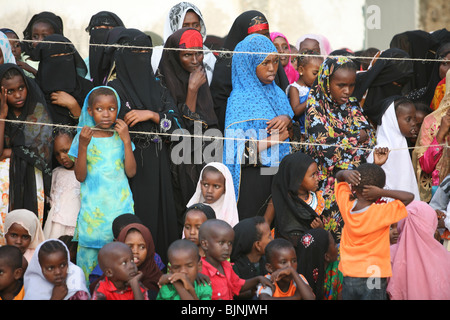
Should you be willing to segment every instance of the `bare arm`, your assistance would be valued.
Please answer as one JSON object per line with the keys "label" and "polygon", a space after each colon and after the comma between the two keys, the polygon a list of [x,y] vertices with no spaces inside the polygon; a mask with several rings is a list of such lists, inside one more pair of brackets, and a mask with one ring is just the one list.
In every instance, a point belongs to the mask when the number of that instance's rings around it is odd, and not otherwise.
{"label": "bare arm", "polygon": [[127,125],[123,120],[117,119],[116,126],[115,124],[115,129],[118,133],[124,144],[124,148],[125,154],[124,164],[125,172],[128,178],[133,178],[136,173],[136,162],[132,148],[132,144]]}
{"label": "bare arm", "polygon": [[80,132],[78,152],[78,156],[75,160],[75,167],[74,169],[76,178],[80,182],[84,182],[86,178],[87,174],[87,149],[90,141],[93,135],[93,130],[89,127],[85,125]]}
{"label": "bare arm", "polygon": [[364,186],[362,194],[365,199],[373,201],[382,197],[386,197],[395,199],[399,200],[403,202],[405,206],[412,202],[414,199],[414,194],[409,192],[398,190],[390,190],[384,189],[374,186]]}

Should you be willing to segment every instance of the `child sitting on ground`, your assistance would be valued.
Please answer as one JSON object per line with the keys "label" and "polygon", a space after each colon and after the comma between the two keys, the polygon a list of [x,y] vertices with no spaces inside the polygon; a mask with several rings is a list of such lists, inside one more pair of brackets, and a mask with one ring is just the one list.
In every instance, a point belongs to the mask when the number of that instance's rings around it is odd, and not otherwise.
{"label": "child sitting on ground", "polygon": [[[391,224],[395,223],[407,216],[406,205],[413,201],[414,194],[404,191],[383,189],[386,179],[385,172],[378,164],[366,163],[361,165],[355,170],[341,170],[336,175],[337,183],[335,187],[336,200],[340,210],[344,223],[340,245],[340,260],[339,269],[343,274],[342,299],[386,299],[387,278],[392,276],[390,260],[390,241],[389,236]],[[380,197],[389,197],[396,200],[386,203],[375,203]],[[367,285],[369,280],[378,282],[372,286]]]}
{"label": "child sitting on ground", "polygon": [[23,300],[24,294],[23,278],[24,270],[22,266],[22,262],[23,256],[21,252],[17,247],[9,245],[4,246],[0,247],[0,272],[1,276],[0,287],[0,300]]}
{"label": "child sitting on ground", "polygon": [[141,285],[140,280],[143,273],[139,272],[134,262],[133,253],[129,246],[122,242],[114,241],[104,245],[99,251],[98,256],[98,263],[106,278],[99,281],[93,293],[91,300],[148,300],[147,289]]}
{"label": "child sitting on ground", "polygon": [[192,205],[188,207],[185,214],[183,232],[183,237],[191,241],[196,244],[199,250],[200,257],[203,257],[204,255],[203,249],[201,247],[199,241],[199,230],[201,226],[206,220],[211,219],[216,219],[215,213],[213,209],[208,205],[202,203],[198,203]]}
{"label": "child sitting on ground", "polygon": [[212,294],[212,287],[208,284],[200,284],[196,281],[198,273],[202,267],[201,259],[198,248],[193,242],[185,239],[180,239],[173,242],[168,248],[169,268],[169,273],[162,276],[159,281],[160,290],[156,300],[211,300]]}
{"label": "child sitting on ground", "polygon": [[36,249],[25,273],[24,278],[24,287],[25,293],[24,300],[89,300],[90,296],[84,280],[84,275],[80,267],[70,262],[70,256],[69,251],[66,246],[61,240],[55,239],[50,239],[41,243]]}
{"label": "child sitting on ground", "polygon": [[259,286],[257,292],[258,300],[314,300],[315,296],[311,288],[305,278],[297,272],[297,257],[295,249],[291,242],[282,238],[277,238],[270,242],[266,247],[265,253],[267,263],[266,268],[270,273],[265,277],[268,279],[274,284],[275,288],[273,289],[267,287],[265,288]]}
{"label": "child sitting on ground", "polygon": [[263,276],[258,276],[248,279],[242,279],[233,271],[231,263],[228,260],[230,256],[234,239],[234,230],[229,224],[222,220],[218,219],[211,219],[203,223],[200,229],[199,237],[201,245],[205,253],[205,257],[202,257],[202,269],[201,273],[209,277],[211,281],[212,291],[212,300],[232,300],[241,293],[245,292],[255,287],[260,283],[264,286],[273,286],[271,282]]}

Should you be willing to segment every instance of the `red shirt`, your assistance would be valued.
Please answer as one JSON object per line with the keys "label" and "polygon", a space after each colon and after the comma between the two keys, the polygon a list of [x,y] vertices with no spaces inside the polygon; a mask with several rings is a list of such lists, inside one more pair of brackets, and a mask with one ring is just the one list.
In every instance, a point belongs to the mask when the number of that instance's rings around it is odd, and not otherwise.
{"label": "red shirt", "polygon": [[233,300],[234,295],[238,295],[241,289],[245,282],[245,279],[241,279],[234,271],[230,262],[226,261],[221,262],[221,264],[225,274],[221,274],[216,268],[206,261],[204,257],[202,257],[202,269],[201,273],[208,276],[211,280],[212,294],[212,300]]}
{"label": "red shirt", "polygon": [[[91,300],[134,300],[134,295],[132,290],[129,285],[125,290],[121,291],[116,288],[114,284],[106,277],[100,281],[97,285],[93,293]],[[140,288],[144,295],[145,300],[149,300],[147,290],[141,286]]]}

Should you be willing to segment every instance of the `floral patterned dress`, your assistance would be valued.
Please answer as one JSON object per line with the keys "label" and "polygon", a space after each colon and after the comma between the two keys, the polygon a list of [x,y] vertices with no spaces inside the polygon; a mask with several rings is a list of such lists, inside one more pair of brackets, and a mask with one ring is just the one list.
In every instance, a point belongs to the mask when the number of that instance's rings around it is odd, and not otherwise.
{"label": "floral patterned dress", "polygon": [[[358,102],[354,97],[350,97],[347,103],[339,105],[332,99],[330,91],[330,78],[335,71],[351,61],[345,57],[327,58],[320,67],[317,81],[313,86],[308,98],[305,122],[306,145],[304,152],[308,154],[317,162],[321,181],[321,188],[325,202],[325,208],[322,216],[324,227],[332,233],[336,241],[339,242],[343,223],[334,195],[335,174],[340,170],[353,169],[365,162],[375,144],[375,134],[374,130],[363,114]],[[362,143],[358,142],[362,129],[367,131],[368,138]]]}

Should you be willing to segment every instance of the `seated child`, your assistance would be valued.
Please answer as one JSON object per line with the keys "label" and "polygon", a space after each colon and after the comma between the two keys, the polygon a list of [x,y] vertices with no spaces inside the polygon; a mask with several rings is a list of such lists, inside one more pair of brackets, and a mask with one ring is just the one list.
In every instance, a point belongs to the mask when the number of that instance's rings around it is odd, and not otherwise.
{"label": "seated child", "polygon": [[315,296],[311,288],[303,275],[300,275],[297,270],[297,258],[295,248],[291,242],[282,238],[278,238],[271,241],[266,247],[265,253],[267,261],[266,268],[270,273],[265,277],[268,279],[274,284],[275,288],[273,289],[268,287],[264,288],[261,286],[258,287],[257,294],[259,300],[314,300]]}
{"label": "seated child", "polygon": [[191,198],[187,205],[189,207],[196,203],[205,203],[212,207],[217,218],[225,221],[233,227],[239,221],[239,217],[236,203],[235,190],[232,177],[228,167],[221,163],[217,162],[210,162],[202,169],[195,193]]}
{"label": "seated child", "polygon": [[[390,257],[390,244],[389,233],[391,225],[407,216],[407,211],[405,206],[414,200],[414,194],[404,191],[383,189],[386,179],[385,172],[378,164],[366,163],[361,165],[355,170],[342,170],[337,173],[335,190],[336,198],[344,223],[340,245],[340,260],[339,269],[344,275],[342,294],[342,299],[386,299],[386,292],[387,278],[392,276]],[[387,203],[375,203],[381,197],[388,197],[395,200]],[[368,286],[366,281],[376,281],[378,285]]]}
{"label": "seated child", "polygon": [[24,300],[89,300],[90,296],[86,286],[84,274],[80,267],[70,262],[70,257],[68,249],[62,241],[57,239],[50,239],[41,243],[36,249],[25,273],[24,278],[24,285],[25,293]]}
{"label": "seated child", "polygon": [[183,232],[183,238],[187,239],[195,243],[198,247],[200,256],[203,257],[204,253],[200,245],[198,236],[200,227],[206,220],[211,219],[216,219],[215,213],[213,209],[208,205],[202,203],[198,203],[192,205],[188,207],[185,213]]}
{"label": "seated child", "polygon": [[22,266],[22,262],[23,256],[19,248],[9,245],[4,246],[0,247],[0,273],[1,277],[0,286],[0,300],[23,300],[24,295],[24,291],[23,278],[24,270]]}
{"label": "seated child", "polygon": [[74,161],[67,155],[70,148],[75,132],[60,127],[56,127],[53,132],[54,141],[53,144],[53,150],[55,157],[59,164],[52,172],[52,181],[50,195],[50,208],[43,230],[46,239],[54,238],[58,238],[63,235],[69,235],[73,236],[80,207],[80,182],[76,179],[74,169]]}
{"label": "seated child", "polygon": [[156,297],[159,290],[158,282],[163,273],[159,268],[155,260],[155,247],[152,235],[149,229],[144,225],[140,223],[132,223],[124,227],[120,232],[117,240],[126,244],[131,248],[133,255],[134,262],[142,276],[140,280],[145,287],[149,292],[149,297]]}
{"label": "seated child", "polygon": [[212,287],[208,284],[201,285],[196,281],[198,273],[202,267],[202,263],[198,248],[193,242],[185,239],[180,239],[173,242],[168,249],[169,269],[169,273],[163,275],[159,280],[160,290],[156,300],[211,300],[212,294]]}
{"label": "seated child", "polygon": [[202,262],[202,269],[201,273],[209,277],[211,282],[212,290],[212,300],[232,300],[241,293],[246,292],[255,287],[260,283],[264,286],[272,286],[271,282],[263,276],[258,276],[248,279],[242,279],[234,272],[231,264],[228,260],[230,256],[234,239],[234,230],[229,224],[222,220],[218,219],[211,219],[204,222],[200,228],[199,239],[206,256],[201,258]]}
{"label": "seated child", "polygon": [[148,300],[147,290],[140,282],[142,274],[135,265],[132,251],[129,246],[124,243],[118,241],[114,241],[104,245],[99,251],[98,256],[98,262],[102,271],[105,275],[104,279],[100,280],[93,292],[91,300]]}
{"label": "seated child", "polygon": [[303,275],[310,285],[314,293],[317,300],[340,300],[341,296],[343,275],[338,269],[339,262],[338,257],[338,249],[334,238],[330,232],[321,228],[309,229],[300,239],[296,248],[298,265],[298,272]]}
{"label": "seated child", "polygon": [[5,236],[6,244],[17,246],[25,257],[29,262],[37,246],[44,241],[45,237],[40,223],[35,213],[26,209],[19,209],[8,212],[5,219]]}

